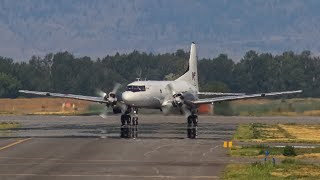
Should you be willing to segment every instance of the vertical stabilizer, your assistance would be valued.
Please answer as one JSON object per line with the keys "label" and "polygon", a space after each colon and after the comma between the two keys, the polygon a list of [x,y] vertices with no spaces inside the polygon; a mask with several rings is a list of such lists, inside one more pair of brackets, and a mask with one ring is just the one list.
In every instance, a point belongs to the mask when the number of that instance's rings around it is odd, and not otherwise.
{"label": "vertical stabilizer", "polygon": [[178,81],[185,81],[189,83],[194,86],[197,91],[199,91],[198,80],[197,62],[197,59],[196,46],[194,42],[192,42],[191,46],[189,62],[189,66],[187,72],[177,79],[175,80]]}

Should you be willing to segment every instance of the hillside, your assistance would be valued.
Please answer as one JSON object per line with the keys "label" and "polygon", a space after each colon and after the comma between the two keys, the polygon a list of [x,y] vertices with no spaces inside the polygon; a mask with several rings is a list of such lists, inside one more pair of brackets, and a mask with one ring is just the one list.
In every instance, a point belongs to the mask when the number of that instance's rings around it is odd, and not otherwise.
{"label": "hillside", "polygon": [[139,0],[121,1],[113,0],[109,1],[101,0],[26,0],[20,1],[0,0],[0,56],[12,57],[20,61],[29,59],[31,55],[43,55],[47,53],[67,50],[72,52],[76,55],[85,56],[100,57],[117,52],[130,52],[134,50],[159,53],[166,52],[173,52],[180,48],[188,49],[191,41],[196,41],[199,45],[199,57],[214,57],[221,53],[226,53],[235,60],[240,59],[249,48],[258,51],[277,53],[289,50],[300,52],[306,49],[311,50],[316,56],[319,52],[320,42],[318,38],[320,34],[319,13],[320,1],[314,0],[305,1],[295,0],[288,1],[272,0],[264,1],[260,0],[252,1],[246,0],[202,1],[180,0],[171,1],[167,0],[159,1]]}

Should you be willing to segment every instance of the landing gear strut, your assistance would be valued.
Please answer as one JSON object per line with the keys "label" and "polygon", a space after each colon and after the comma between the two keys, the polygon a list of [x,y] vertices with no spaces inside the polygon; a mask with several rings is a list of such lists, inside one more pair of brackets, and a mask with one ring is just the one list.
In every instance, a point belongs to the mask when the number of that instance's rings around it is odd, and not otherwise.
{"label": "landing gear strut", "polygon": [[198,116],[194,114],[192,114],[188,116],[187,121],[188,125],[187,126],[187,137],[191,139],[196,139],[197,137],[197,130],[198,120]]}
{"label": "landing gear strut", "polygon": [[125,113],[121,115],[121,120],[120,137],[123,138],[133,138],[137,137],[138,133],[138,119],[137,112],[138,112],[136,108],[134,108],[133,111],[134,114],[132,118],[130,114],[131,110],[131,109],[126,111]]}

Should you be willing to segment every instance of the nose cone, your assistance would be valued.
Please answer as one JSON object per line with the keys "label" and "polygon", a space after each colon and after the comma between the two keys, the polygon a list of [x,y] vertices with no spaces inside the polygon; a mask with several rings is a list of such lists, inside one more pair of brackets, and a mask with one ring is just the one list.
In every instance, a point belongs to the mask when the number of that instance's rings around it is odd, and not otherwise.
{"label": "nose cone", "polygon": [[130,93],[126,91],[122,93],[122,99],[124,102],[128,102],[130,99]]}
{"label": "nose cone", "polygon": [[122,99],[126,104],[135,105],[137,99],[136,95],[132,92],[128,91],[126,91],[122,93]]}

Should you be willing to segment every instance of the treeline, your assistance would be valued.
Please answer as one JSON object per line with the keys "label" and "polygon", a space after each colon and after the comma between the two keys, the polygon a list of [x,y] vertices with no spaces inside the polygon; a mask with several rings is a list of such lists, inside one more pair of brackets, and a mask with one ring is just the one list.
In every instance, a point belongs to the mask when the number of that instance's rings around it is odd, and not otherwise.
{"label": "treeline", "polygon": [[[16,62],[9,58],[0,57],[0,97],[8,97],[13,98],[19,95],[17,90],[21,89],[90,95],[95,95],[96,89],[101,89],[107,92],[111,90],[114,84],[118,82],[122,84],[124,89],[126,84],[133,81],[137,78],[151,80],[172,80],[183,74],[188,65],[189,53],[182,50],[178,50],[174,53],[158,54],[150,54],[134,51],[129,54],[117,54],[94,60],[89,57],[76,57],[68,52],[59,52],[55,54],[48,54],[43,57],[34,56],[27,62]],[[276,91],[304,89],[304,93],[299,96],[310,97],[320,97],[320,57],[312,57],[310,51],[304,51],[300,54],[296,54],[292,52],[285,52],[281,55],[274,55],[267,53],[258,54],[254,51],[248,51],[240,62],[236,63],[226,55],[222,54],[215,58],[211,59],[199,59],[198,66],[200,87],[201,91],[238,92],[250,93]]]}

